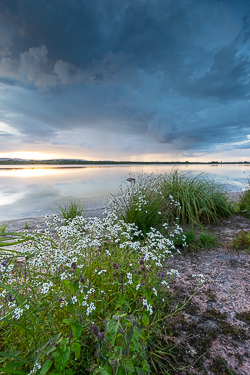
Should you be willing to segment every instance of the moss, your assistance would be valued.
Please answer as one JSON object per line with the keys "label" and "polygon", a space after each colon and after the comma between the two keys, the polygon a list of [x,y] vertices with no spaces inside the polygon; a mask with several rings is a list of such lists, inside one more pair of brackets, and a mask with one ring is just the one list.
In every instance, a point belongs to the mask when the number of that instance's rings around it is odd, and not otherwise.
{"label": "moss", "polygon": [[198,306],[194,303],[190,302],[192,303],[190,303],[186,306],[185,311],[186,312],[191,315],[196,315],[199,310],[200,310]]}
{"label": "moss", "polygon": [[248,324],[249,326],[250,324],[250,311],[246,311],[248,312],[237,313],[236,316],[237,319],[242,321]]}
{"label": "moss", "polygon": [[209,299],[211,301],[215,302],[216,300],[216,296],[213,291],[209,288],[205,293],[206,295]]}
{"label": "moss", "polygon": [[212,365],[208,368],[212,371],[217,375],[236,375],[234,371],[231,369],[223,358],[219,356],[218,356],[213,359],[213,361]]}
{"label": "moss", "polygon": [[246,340],[248,337],[244,329],[236,327],[232,325],[227,322],[227,317],[225,313],[223,314],[216,310],[208,310],[204,313],[203,318],[212,318],[216,320],[219,326],[218,329],[219,332],[227,336],[227,335],[231,335],[234,340],[243,341],[241,340]]}
{"label": "moss", "polygon": [[[227,322],[227,315],[216,310],[210,309],[204,312],[200,317],[195,316],[195,321],[187,322],[183,316],[181,320],[172,325],[173,329],[173,335],[178,343],[174,349],[174,354],[180,366],[192,367],[200,374],[206,374],[203,363],[205,358],[208,358],[210,349],[215,339],[220,335],[231,336],[233,340],[242,341],[249,338],[244,329],[233,326]],[[210,369],[214,374],[219,375],[234,374],[222,358],[218,357],[213,361]],[[185,308],[185,312],[194,316],[198,308],[192,303]],[[242,359],[239,354],[236,358],[241,365]],[[248,312],[247,319],[249,316]]]}

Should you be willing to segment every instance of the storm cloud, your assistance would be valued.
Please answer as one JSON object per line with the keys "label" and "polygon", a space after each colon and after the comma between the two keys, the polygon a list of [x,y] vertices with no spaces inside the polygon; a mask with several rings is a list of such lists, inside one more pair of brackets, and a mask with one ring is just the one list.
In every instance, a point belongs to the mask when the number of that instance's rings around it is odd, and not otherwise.
{"label": "storm cloud", "polygon": [[140,0],[133,2],[129,0],[97,0],[93,1],[65,0],[52,0],[48,2],[41,0],[0,0],[0,152],[20,149],[23,144],[41,144],[49,146],[76,147],[84,159],[87,150],[102,158],[118,155],[119,159],[146,154],[183,157],[235,150],[248,150],[250,146],[250,105],[250,5],[248,0],[183,0],[178,2],[167,0]]}

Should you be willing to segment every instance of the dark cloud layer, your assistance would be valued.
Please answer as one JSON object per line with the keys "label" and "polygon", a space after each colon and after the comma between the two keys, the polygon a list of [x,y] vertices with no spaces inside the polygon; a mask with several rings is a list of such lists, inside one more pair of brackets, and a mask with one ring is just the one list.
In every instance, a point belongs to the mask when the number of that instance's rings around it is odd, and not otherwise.
{"label": "dark cloud layer", "polygon": [[[130,137],[136,137],[138,151],[143,153],[144,143],[151,139],[151,152],[164,149],[178,150],[184,154],[193,152],[210,153],[216,149],[223,150],[249,148],[250,118],[249,96],[250,92],[250,4],[248,0],[184,0],[180,1],[160,0],[97,0],[93,1],[67,0],[11,0],[0,0],[0,96],[1,100],[0,121],[16,130],[19,140],[26,142],[49,142],[88,147],[93,147],[93,142],[105,134],[112,138],[114,134],[127,140],[122,147],[126,149]],[[74,135],[84,131],[88,131],[88,139],[84,140]],[[0,135],[6,135],[5,129]]]}

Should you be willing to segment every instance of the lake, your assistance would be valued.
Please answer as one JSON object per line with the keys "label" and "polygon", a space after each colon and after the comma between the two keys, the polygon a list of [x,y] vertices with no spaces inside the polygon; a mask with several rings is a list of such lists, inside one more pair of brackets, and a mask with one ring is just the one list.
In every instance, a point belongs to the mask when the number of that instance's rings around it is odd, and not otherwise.
{"label": "lake", "polygon": [[247,183],[247,178],[250,174],[250,165],[236,164],[230,165],[173,165],[169,164],[165,165],[52,165],[0,165],[0,220],[5,220],[17,218],[23,218],[35,216],[42,216],[55,213],[56,204],[61,204],[71,198],[79,198],[84,202],[86,209],[90,210],[103,207],[102,202],[104,197],[116,194],[121,183],[129,177],[136,177],[137,173],[156,174],[164,174],[176,167],[179,171],[194,175],[204,173],[209,177],[221,182],[227,184],[230,191],[240,191],[244,190]]}

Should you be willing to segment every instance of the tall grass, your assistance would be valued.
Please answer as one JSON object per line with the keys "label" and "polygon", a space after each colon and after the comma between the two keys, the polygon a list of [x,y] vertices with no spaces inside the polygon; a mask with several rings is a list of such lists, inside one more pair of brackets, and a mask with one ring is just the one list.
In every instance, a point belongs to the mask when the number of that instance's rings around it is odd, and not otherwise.
{"label": "tall grass", "polygon": [[[196,224],[217,222],[222,218],[233,214],[234,210],[232,205],[228,201],[224,185],[208,178],[203,175],[194,176],[188,176],[184,174],[179,174],[176,170],[164,176],[162,184],[163,199],[169,202],[168,207],[170,206],[171,208],[168,213],[169,219],[173,219],[177,215],[181,223],[185,223],[192,222]],[[177,212],[171,203],[173,200],[179,202],[180,206]]]}
{"label": "tall grass", "polygon": [[145,234],[152,227],[156,227],[165,220],[164,214],[165,210],[161,211],[164,205],[163,203],[162,194],[159,190],[160,185],[159,178],[152,175],[147,175],[141,174],[136,177],[136,180],[121,186],[117,196],[113,196],[113,200],[109,201],[109,203],[112,209],[118,216],[121,219],[128,223],[133,223]]}
{"label": "tall grass", "polygon": [[69,199],[71,200],[67,202],[63,202],[60,206],[60,204],[57,204],[57,208],[56,212],[59,216],[63,218],[65,222],[73,220],[75,217],[84,215],[83,214],[84,208],[84,204],[78,199]]}
{"label": "tall grass", "polygon": [[241,196],[240,201],[238,206],[240,213],[244,214],[250,217],[250,177],[248,177],[247,180],[248,181],[247,188],[243,193]]}
{"label": "tall grass", "polygon": [[122,219],[130,223],[134,222],[145,234],[151,227],[156,227],[166,221],[170,223],[178,221],[178,223],[193,223],[199,225],[203,223],[216,223],[222,218],[230,215],[234,213],[234,208],[228,200],[225,187],[221,184],[213,180],[208,179],[204,175],[200,175],[193,177],[183,174],[179,174],[177,170],[163,176],[143,175],[138,175],[135,181],[122,187],[117,196],[113,198],[111,205]]}

